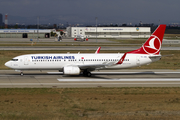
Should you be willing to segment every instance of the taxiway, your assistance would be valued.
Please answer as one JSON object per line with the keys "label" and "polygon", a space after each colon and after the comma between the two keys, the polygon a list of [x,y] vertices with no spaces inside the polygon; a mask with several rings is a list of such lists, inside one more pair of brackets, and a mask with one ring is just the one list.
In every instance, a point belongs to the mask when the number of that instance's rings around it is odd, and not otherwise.
{"label": "taxiway", "polygon": [[71,88],[92,87],[179,87],[180,85],[180,70],[128,70],[106,71],[98,71],[92,72],[92,77],[85,77],[81,75],[75,76],[70,76],[64,75],[61,73],[54,71],[41,71],[43,72],[35,71],[30,71],[24,72],[25,76],[20,76],[20,74],[19,73],[12,70],[1,70],[0,73],[0,88]]}

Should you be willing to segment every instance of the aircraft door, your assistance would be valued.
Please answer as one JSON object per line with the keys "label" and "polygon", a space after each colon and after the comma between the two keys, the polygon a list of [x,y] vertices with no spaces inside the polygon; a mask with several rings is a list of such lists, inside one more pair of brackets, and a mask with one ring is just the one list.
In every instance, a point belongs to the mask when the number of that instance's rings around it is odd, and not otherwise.
{"label": "aircraft door", "polygon": [[29,64],[27,55],[25,58],[24,56],[24,65],[28,65]]}
{"label": "aircraft door", "polygon": [[136,64],[139,65],[140,65],[140,56],[136,56]]}

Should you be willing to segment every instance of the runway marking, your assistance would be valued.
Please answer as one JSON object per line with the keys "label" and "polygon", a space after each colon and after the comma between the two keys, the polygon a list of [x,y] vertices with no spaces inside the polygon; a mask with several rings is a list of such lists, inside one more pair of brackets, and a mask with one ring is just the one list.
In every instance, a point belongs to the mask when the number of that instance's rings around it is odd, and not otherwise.
{"label": "runway marking", "polygon": [[46,72],[49,74],[63,74],[63,72]]}
{"label": "runway marking", "polygon": [[97,82],[101,81],[102,82],[107,82],[108,81],[115,82],[119,81],[117,82],[129,82],[127,81],[134,82],[152,82],[150,81],[157,82],[155,81],[160,82],[158,81],[165,82],[180,81],[180,78],[176,79],[172,78],[166,79],[156,79],[158,78],[150,79],[146,79],[140,78],[142,79],[56,79],[60,82],[76,82],[74,81],[81,82],[86,82],[90,81]]}

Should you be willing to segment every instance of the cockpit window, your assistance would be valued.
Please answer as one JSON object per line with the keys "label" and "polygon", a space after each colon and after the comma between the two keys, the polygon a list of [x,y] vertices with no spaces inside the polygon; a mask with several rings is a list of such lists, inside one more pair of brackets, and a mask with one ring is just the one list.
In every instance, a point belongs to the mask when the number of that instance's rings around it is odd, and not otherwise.
{"label": "cockpit window", "polygon": [[12,59],[12,61],[18,61],[18,59]]}

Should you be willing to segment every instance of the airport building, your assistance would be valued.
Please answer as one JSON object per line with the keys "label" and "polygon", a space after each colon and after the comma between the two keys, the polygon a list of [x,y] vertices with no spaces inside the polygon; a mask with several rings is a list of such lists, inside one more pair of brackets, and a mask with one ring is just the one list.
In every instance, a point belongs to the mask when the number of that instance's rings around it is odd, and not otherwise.
{"label": "airport building", "polygon": [[150,27],[96,27],[98,28],[94,27],[69,27],[65,30],[67,31],[67,35],[68,37],[72,37],[74,38],[78,35],[83,35],[88,38],[96,38],[97,35],[97,38],[145,38],[150,37],[151,33]]}
{"label": "airport building", "polygon": [[50,38],[51,32],[51,30],[45,29],[46,30],[38,29],[40,30],[34,29],[0,29],[0,38],[37,38],[39,35],[39,38]]}

